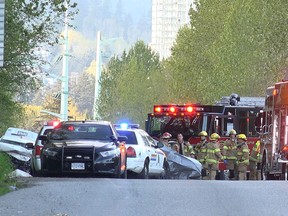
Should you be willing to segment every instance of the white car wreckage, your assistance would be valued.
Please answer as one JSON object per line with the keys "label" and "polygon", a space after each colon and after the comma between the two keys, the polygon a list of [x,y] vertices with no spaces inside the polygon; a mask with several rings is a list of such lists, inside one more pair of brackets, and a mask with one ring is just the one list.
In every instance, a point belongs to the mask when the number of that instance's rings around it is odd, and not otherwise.
{"label": "white car wreckage", "polygon": [[11,176],[16,177],[31,177],[30,172],[31,172],[30,167],[30,162],[32,154],[32,150],[38,134],[31,131],[26,130],[18,128],[8,128],[4,135],[1,137],[0,142],[0,152],[4,152],[7,153],[10,158],[15,170],[11,173]]}

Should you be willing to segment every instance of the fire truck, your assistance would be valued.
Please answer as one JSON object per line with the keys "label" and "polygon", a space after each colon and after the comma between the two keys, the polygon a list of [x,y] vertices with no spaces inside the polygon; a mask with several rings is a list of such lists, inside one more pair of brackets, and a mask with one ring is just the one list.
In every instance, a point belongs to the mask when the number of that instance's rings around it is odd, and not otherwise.
{"label": "fire truck", "polygon": [[285,81],[274,84],[276,85],[267,88],[266,93],[265,105],[262,113],[259,114],[257,121],[258,126],[262,139],[262,145],[263,153],[261,171],[262,177],[263,179],[272,180],[282,180],[287,179],[287,173],[286,169],[288,161],[288,81]]}
{"label": "fire truck", "polygon": [[[172,136],[172,138],[176,139],[178,133],[182,133],[185,140],[189,141],[192,145],[196,145],[200,141],[200,137],[198,135],[200,131],[205,131],[210,135],[217,132],[220,136],[220,143],[229,138],[229,130],[235,129],[239,135],[241,132],[247,136],[247,143],[250,149],[252,149],[254,144],[259,138],[259,130],[255,127],[256,121],[259,121],[259,113],[263,112],[263,108],[265,104],[265,97],[240,97],[236,94],[232,94],[231,96],[222,97],[222,99],[213,105],[189,104],[180,105],[178,104],[154,105],[153,113],[149,113],[146,121],[145,128],[149,135],[157,139],[165,132],[169,132]],[[220,163],[219,167],[222,171],[226,169],[224,163]]]}

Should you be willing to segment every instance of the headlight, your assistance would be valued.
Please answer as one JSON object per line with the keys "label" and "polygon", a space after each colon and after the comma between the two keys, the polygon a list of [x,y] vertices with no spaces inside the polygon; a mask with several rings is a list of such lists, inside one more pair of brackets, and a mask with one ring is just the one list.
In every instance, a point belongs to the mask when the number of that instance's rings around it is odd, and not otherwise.
{"label": "headlight", "polygon": [[103,151],[105,152],[99,152],[99,154],[103,157],[108,157],[113,156],[117,154],[117,150],[113,149],[115,150]]}
{"label": "headlight", "polygon": [[44,155],[54,157],[56,156],[58,152],[56,151],[54,151],[50,149],[44,149],[43,152]]}

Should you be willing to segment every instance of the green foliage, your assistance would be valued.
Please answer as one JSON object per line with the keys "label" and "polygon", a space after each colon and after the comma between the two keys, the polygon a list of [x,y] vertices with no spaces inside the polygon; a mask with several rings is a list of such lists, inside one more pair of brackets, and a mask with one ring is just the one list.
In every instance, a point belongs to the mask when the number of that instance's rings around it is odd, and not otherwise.
{"label": "green foliage", "polygon": [[180,30],[175,44],[172,49],[172,55],[167,64],[166,70],[174,79],[174,83],[171,90],[171,95],[181,101],[195,101],[205,103],[211,103],[225,95],[229,95],[233,92],[237,93],[241,96],[263,96],[266,88],[283,77],[283,70],[287,65],[287,25],[288,17],[286,12],[288,7],[288,2],[280,1],[276,3],[271,1],[251,0],[244,1],[240,0],[231,1],[227,0],[200,0],[196,12],[191,8],[190,15],[191,21],[190,26],[185,27]]}
{"label": "green foliage", "polygon": [[21,120],[22,118],[23,110],[20,104],[13,102],[13,99],[11,94],[5,92],[1,92],[0,90],[0,108],[1,112],[0,119],[0,134],[3,134],[9,126],[16,126],[20,119]]}
{"label": "green foliage", "polygon": [[69,8],[67,12],[70,20],[77,11],[75,8],[76,4],[69,0],[67,2],[67,8],[64,0],[50,1],[37,0],[35,1],[11,0],[5,0],[5,12],[4,67],[0,69],[0,83],[1,87],[0,92],[1,104],[0,102],[1,113],[0,120],[2,128],[6,128],[9,126],[14,126],[21,120],[22,112],[20,104],[13,101],[22,102],[24,96],[39,86],[38,81],[38,77],[42,76],[41,67],[46,64],[49,64],[47,57],[43,53],[48,51],[49,47],[59,43],[61,37],[60,33],[64,24],[65,11]]}
{"label": "green foliage", "polygon": [[1,195],[8,192],[8,186],[10,185],[11,181],[11,179],[9,179],[8,174],[12,172],[13,170],[12,165],[8,156],[6,153],[0,152],[0,195]]}
{"label": "green foliage", "polygon": [[160,63],[157,55],[141,42],[137,42],[129,51],[122,54],[121,58],[117,57],[112,58],[103,74],[101,82],[101,94],[98,108],[101,117],[115,122],[123,118],[143,125],[147,113],[151,111],[153,105],[159,103],[183,103],[196,102],[206,104],[212,104],[223,96],[227,96],[234,92],[242,96],[264,96],[266,88],[282,78],[287,67],[288,51],[288,28],[287,24],[288,20],[288,2],[284,1],[277,2],[257,0],[249,0],[245,1],[239,0],[199,0],[196,10],[190,9],[190,24],[180,29],[175,43],[172,49],[172,56]]}
{"label": "green foliage", "polygon": [[98,112],[102,118],[113,122],[117,122],[123,119],[136,123],[144,124],[147,113],[151,111],[151,107],[157,100],[157,95],[154,91],[156,85],[161,86],[155,78],[155,77],[159,76],[160,67],[159,56],[154,53],[143,41],[138,41],[126,54],[125,50],[120,58],[116,57],[112,58],[103,74],[101,81],[101,90],[98,108]]}

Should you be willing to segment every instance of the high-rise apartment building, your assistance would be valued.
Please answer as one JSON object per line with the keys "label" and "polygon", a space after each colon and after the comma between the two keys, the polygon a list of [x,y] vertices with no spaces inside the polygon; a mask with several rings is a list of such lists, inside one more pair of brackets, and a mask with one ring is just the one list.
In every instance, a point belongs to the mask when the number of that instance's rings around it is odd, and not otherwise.
{"label": "high-rise apartment building", "polygon": [[189,9],[193,4],[194,0],[152,0],[152,31],[151,48],[155,51],[159,53],[161,59],[169,57],[171,54],[171,48],[176,38],[179,28],[184,25],[189,23]]}

